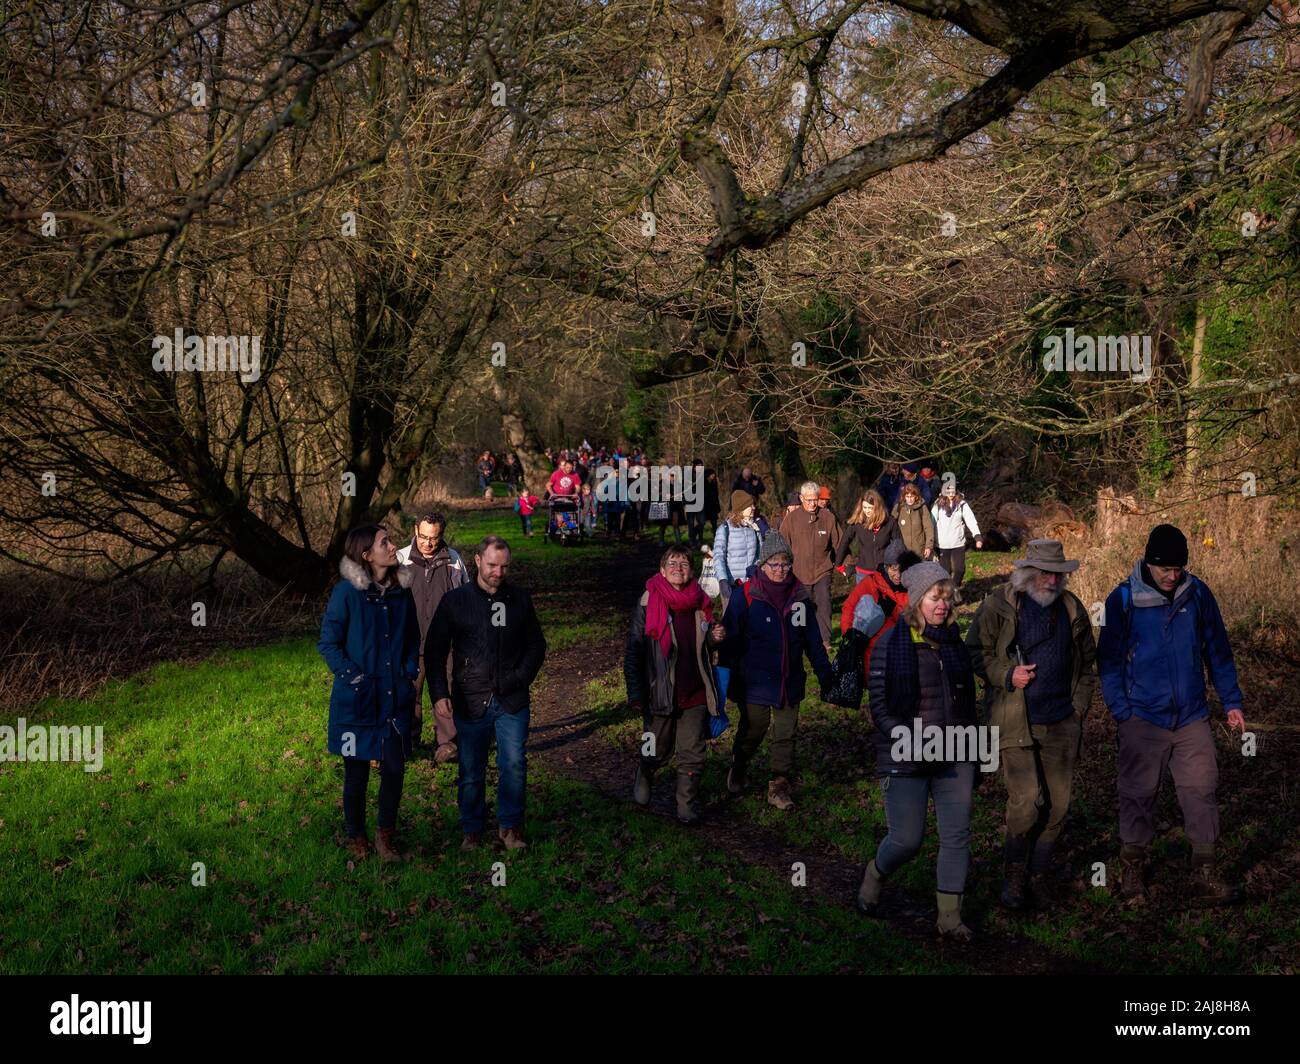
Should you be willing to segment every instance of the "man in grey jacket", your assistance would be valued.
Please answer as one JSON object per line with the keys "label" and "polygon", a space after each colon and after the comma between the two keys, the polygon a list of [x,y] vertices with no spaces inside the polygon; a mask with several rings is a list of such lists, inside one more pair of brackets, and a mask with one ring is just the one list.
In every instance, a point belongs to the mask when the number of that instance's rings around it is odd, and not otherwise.
{"label": "man in grey jacket", "polygon": [[[430,511],[419,518],[412,543],[398,551],[398,563],[411,571],[410,590],[415,601],[420,631],[420,645],[423,649],[431,621],[444,595],[466,581],[467,570],[459,554],[449,547],[443,537],[447,522],[442,514]],[[455,759],[457,755],[455,723],[453,719],[434,716],[436,743],[435,761],[440,764]],[[424,658],[421,654],[417,687],[413,736],[413,745],[419,745],[422,730],[423,702],[426,674]]]}

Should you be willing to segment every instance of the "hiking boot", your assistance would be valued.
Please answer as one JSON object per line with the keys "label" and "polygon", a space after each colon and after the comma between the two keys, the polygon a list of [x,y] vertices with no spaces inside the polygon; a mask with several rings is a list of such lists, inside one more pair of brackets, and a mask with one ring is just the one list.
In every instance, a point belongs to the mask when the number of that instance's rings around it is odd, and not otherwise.
{"label": "hiking boot", "polygon": [[999,900],[1001,905],[1009,910],[1020,911],[1026,907],[1026,898],[1025,885],[1027,869],[1026,860],[1028,853],[1028,838],[1023,835],[1007,835],[1004,845],[1004,873]]}
{"label": "hiking boot", "polygon": [[767,799],[769,804],[783,811],[791,811],[795,809],[795,804],[790,793],[790,782],[784,777],[777,777],[769,782]]}
{"label": "hiking boot", "polygon": [[499,829],[498,836],[507,850],[522,850],[527,848],[527,844],[518,828],[512,827],[511,828]]}
{"label": "hiking boot", "polygon": [[735,796],[743,793],[746,788],[746,768],[742,763],[734,762],[728,772],[726,786],[729,793]]}
{"label": "hiking boot", "polygon": [[1222,878],[1216,873],[1214,853],[1194,853],[1191,860],[1190,899],[1194,905],[1207,907],[1232,904],[1240,899],[1239,889]]}
{"label": "hiking boot", "polygon": [[700,772],[679,770],[677,774],[676,799],[677,803],[677,817],[681,823],[689,825],[695,824],[702,818],[698,796]]}
{"label": "hiking boot", "polygon": [[381,860],[385,863],[397,863],[403,859],[397,844],[395,833],[395,828],[378,828],[376,838],[376,849]]}
{"label": "hiking boot", "polygon": [[1058,900],[1052,870],[1052,856],[1055,846],[1054,842],[1045,843],[1040,840],[1035,843],[1030,863],[1027,893],[1029,902],[1039,911],[1049,911],[1056,905]]}
{"label": "hiking boot", "polygon": [[877,868],[873,858],[869,863],[864,874],[855,902],[858,912],[867,916],[873,916],[877,914],[883,879]]}
{"label": "hiking boot", "polygon": [[1146,903],[1148,897],[1145,879],[1146,865],[1146,848],[1141,846],[1126,845],[1121,848],[1120,860],[1121,866],[1121,882],[1120,891],[1121,897],[1136,904]]}
{"label": "hiking boot", "polygon": [[345,845],[349,853],[349,857],[353,860],[359,862],[365,859],[371,851],[371,846],[369,840],[365,835],[348,837]]}
{"label": "hiking boot", "polygon": [[643,806],[648,805],[651,799],[651,792],[653,781],[653,768],[648,768],[643,761],[638,761],[633,790],[633,798],[636,804]]}
{"label": "hiking boot", "polygon": [[436,749],[434,759],[436,764],[444,764],[448,762],[456,760],[458,751],[455,743],[451,742],[441,744]]}
{"label": "hiking boot", "polygon": [[481,833],[477,832],[472,832],[464,835],[460,849],[464,852],[471,852],[477,850],[481,845]]}
{"label": "hiking boot", "polygon": [[961,907],[963,895],[938,891],[936,897],[938,910],[937,929],[941,936],[960,942],[969,942],[973,937],[973,932],[961,920]]}

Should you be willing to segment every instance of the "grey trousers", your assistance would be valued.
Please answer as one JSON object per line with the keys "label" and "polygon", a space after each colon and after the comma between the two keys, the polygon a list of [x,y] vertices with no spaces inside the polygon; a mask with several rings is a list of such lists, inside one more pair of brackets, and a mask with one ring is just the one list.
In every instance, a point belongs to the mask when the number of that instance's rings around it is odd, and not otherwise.
{"label": "grey trousers", "polygon": [[1212,731],[1208,718],[1170,731],[1151,724],[1134,715],[1118,726],[1118,791],[1121,841],[1125,844],[1147,846],[1155,836],[1154,809],[1159,787],[1167,765],[1171,771],[1179,804],[1183,814],[1186,838],[1194,845],[1211,846],[1219,837],[1219,818],[1216,799],[1217,763]]}

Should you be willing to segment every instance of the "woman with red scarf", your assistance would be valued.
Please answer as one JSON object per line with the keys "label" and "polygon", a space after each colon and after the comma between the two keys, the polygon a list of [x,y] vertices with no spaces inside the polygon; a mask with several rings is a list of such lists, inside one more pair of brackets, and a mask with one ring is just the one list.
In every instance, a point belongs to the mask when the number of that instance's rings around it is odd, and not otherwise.
{"label": "woman with red scarf", "polygon": [[794,767],[794,742],[799,706],[805,695],[804,655],[811,663],[823,690],[831,684],[831,666],[821,637],[814,604],[806,587],[793,575],[791,549],[780,534],[773,532],[764,538],[755,575],[732,594],[722,623],[727,635],[720,654],[720,663],[731,668],[728,693],[742,710],[735,741],[733,765],[726,780],[729,793],[738,794],[745,790],[747,768],[771,725],[769,803],[785,812],[794,808],[790,785]]}
{"label": "woman with red scarf", "polygon": [[722,643],[726,633],[722,625],[714,622],[712,602],[691,573],[691,554],[685,547],[673,546],[662,555],[659,572],[648,579],[636,609],[626,647],[624,669],[629,704],[644,716],[645,729],[633,792],[634,801],[643,806],[649,804],[654,772],[677,752],[678,766],[676,797],[678,820],[689,825],[700,820],[699,784],[706,757],[707,717],[722,712],[711,661],[711,650]]}

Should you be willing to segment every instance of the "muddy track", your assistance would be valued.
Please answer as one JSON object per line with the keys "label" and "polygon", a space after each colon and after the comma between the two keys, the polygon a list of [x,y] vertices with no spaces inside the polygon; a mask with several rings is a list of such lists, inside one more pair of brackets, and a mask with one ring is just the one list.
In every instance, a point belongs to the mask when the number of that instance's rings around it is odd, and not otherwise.
{"label": "muddy track", "polygon": [[[533,692],[529,750],[551,770],[589,784],[611,801],[632,807],[630,792],[635,766],[634,753],[614,745],[600,731],[609,721],[583,710],[585,683],[622,665],[623,633],[648,575],[654,571],[660,552],[657,540],[628,543],[612,558],[590,554],[590,561],[568,570],[563,587],[532,586],[535,593],[547,597],[551,606],[571,603],[578,616],[609,621],[619,636],[579,643],[547,655],[546,681]],[[790,889],[791,867],[797,860],[805,865],[809,895],[830,904],[852,906],[863,869],[832,849],[790,844],[775,831],[754,821],[743,810],[753,797],[737,801],[724,799],[706,806],[704,822],[687,830],[743,863],[772,871],[774,889]],[[1091,973],[1097,969],[1050,952],[1027,939],[993,931],[982,933],[978,921],[969,921],[977,933],[976,943],[966,946],[940,941],[934,930],[933,900],[890,886],[882,902],[882,916],[894,930],[932,948],[936,961],[959,963],[989,974]],[[670,770],[657,777],[653,802],[643,814],[676,821]],[[994,874],[992,863],[973,861],[972,876]],[[729,751],[733,733],[730,729],[713,756]]]}

